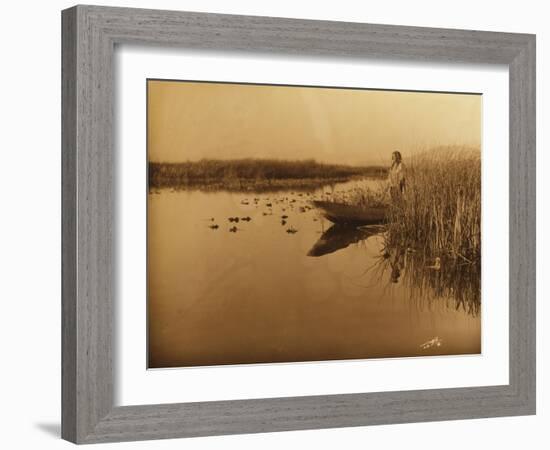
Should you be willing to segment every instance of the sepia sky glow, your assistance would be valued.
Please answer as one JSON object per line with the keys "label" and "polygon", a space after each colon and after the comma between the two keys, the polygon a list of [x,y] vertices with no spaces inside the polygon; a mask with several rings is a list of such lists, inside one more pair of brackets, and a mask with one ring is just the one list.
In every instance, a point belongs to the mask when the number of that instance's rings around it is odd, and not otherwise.
{"label": "sepia sky glow", "polygon": [[304,159],[313,158],[321,162],[352,164],[387,164],[393,150],[400,150],[404,156],[436,146],[445,145],[480,147],[482,95],[367,90],[188,82],[149,80],[147,84],[148,92],[148,157],[150,161],[165,162],[195,161],[203,158],[224,159],[249,158]]}

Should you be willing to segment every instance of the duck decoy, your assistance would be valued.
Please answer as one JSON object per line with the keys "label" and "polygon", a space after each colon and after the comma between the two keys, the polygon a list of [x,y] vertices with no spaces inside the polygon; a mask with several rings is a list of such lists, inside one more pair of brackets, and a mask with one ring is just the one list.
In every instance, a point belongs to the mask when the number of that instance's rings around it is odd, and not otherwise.
{"label": "duck decoy", "polygon": [[441,261],[440,257],[436,257],[435,260],[434,264],[430,266],[426,266],[427,269],[435,270],[439,271],[441,268]]}

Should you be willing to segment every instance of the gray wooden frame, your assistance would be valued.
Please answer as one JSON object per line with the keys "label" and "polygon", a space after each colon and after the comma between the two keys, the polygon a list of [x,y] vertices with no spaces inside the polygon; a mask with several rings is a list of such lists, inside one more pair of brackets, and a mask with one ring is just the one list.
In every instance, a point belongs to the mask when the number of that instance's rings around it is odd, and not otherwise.
{"label": "gray wooden frame", "polygon": [[[62,12],[62,334],[62,438],[78,443],[85,443],[246,433],[534,414],[535,408],[535,35],[242,16],[90,6],[76,6]],[[510,97],[510,281],[509,385],[498,386],[224,401],[114,407],[112,358],[114,297],[113,226],[114,208],[113,151],[113,51],[117,43],[134,43],[202,49],[361,58],[372,57],[429,61],[505,64],[509,67]]]}

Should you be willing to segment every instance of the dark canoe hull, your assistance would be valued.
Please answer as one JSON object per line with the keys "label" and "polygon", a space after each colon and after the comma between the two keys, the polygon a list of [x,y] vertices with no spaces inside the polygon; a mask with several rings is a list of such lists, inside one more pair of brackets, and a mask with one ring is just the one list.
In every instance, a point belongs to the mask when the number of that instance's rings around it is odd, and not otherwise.
{"label": "dark canoe hull", "polygon": [[358,226],[363,225],[371,225],[383,223],[385,221],[386,213],[386,208],[362,208],[350,205],[340,203],[323,201],[313,201],[313,205],[321,211],[324,217],[335,224],[352,225]]}
{"label": "dark canoe hull", "polygon": [[345,249],[350,245],[360,242],[378,233],[379,229],[371,229],[359,228],[353,225],[337,224],[333,224],[328,230],[324,232],[308,253],[308,256],[317,257],[323,256],[327,254],[333,253],[341,249]]}

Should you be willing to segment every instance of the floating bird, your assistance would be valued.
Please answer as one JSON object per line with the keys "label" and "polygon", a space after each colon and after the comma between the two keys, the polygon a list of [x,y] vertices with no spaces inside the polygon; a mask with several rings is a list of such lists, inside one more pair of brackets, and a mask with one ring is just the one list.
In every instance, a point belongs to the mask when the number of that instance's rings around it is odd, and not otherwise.
{"label": "floating bird", "polygon": [[239,221],[239,217],[231,217],[227,219],[230,221],[228,222],[233,222],[238,223]]}
{"label": "floating bird", "polygon": [[229,228],[229,232],[233,232],[233,233],[237,232],[238,228],[236,226],[232,226],[234,227]]}
{"label": "floating bird", "polygon": [[214,230],[219,228],[219,225],[215,224],[211,225],[210,224],[209,228]]}
{"label": "floating bird", "polygon": [[285,231],[290,234],[294,234],[294,233],[298,232],[298,230],[292,227],[291,227]]}
{"label": "floating bird", "polygon": [[272,207],[272,203],[266,203],[267,208],[268,207]]}
{"label": "floating bird", "polygon": [[246,217],[241,218],[241,221],[245,221],[248,222],[252,220],[251,217],[248,216]]}
{"label": "floating bird", "polygon": [[286,220],[283,219],[281,222],[282,227],[283,226],[287,223]]}
{"label": "floating bird", "polygon": [[426,268],[439,271],[441,268],[441,261],[440,257],[436,257],[435,260],[434,264],[430,266],[426,266]]}
{"label": "floating bird", "polygon": [[289,217],[287,215],[283,215],[282,214],[281,219],[286,219]]}
{"label": "floating bird", "polygon": [[243,201],[242,199],[241,204],[245,205],[249,205],[249,203],[247,199],[244,200]]}

